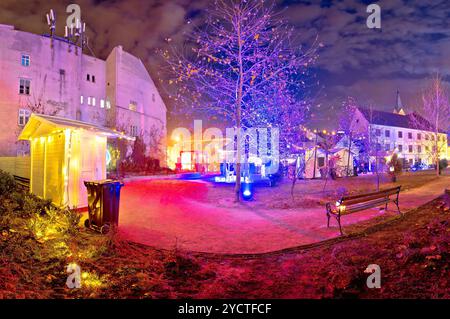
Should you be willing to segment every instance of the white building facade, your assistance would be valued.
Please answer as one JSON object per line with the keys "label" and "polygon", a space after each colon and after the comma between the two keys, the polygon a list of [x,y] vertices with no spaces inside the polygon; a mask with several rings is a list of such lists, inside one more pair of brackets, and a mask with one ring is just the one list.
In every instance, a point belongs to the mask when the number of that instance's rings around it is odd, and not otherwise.
{"label": "white building facade", "polygon": [[444,131],[437,134],[430,131],[416,129],[413,124],[411,114],[399,113],[395,112],[393,113],[364,109],[361,108],[356,110],[351,123],[351,129],[356,135],[365,136],[371,140],[370,143],[372,147],[371,153],[373,154],[375,150],[384,155],[392,155],[395,151],[402,160],[404,164],[412,166],[418,163],[422,163],[428,165],[435,165],[435,155],[439,153],[439,159],[447,158],[448,150],[447,135]]}
{"label": "white building facade", "polygon": [[[10,25],[0,25],[0,120],[2,129],[0,133],[0,157],[28,155],[30,147],[22,142],[17,142],[17,138],[32,113],[51,115],[77,120],[121,131],[133,136],[141,136],[147,146],[147,155],[155,158],[164,159],[166,151],[165,147],[166,133],[166,107],[154,83],[141,60],[123,50],[121,46],[115,47],[105,61],[81,52],[81,48],[73,45],[62,38],[43,36],[16,30]],[[157,151],[154,144],[155,134],[160,137]]]}

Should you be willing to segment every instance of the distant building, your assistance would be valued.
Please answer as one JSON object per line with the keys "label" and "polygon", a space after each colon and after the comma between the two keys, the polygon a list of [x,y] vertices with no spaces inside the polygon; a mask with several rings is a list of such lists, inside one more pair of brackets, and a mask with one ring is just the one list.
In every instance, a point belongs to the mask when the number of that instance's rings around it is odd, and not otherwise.
{"label": "distant building", "polygon": [[[141,60],[123,50],[121,46],[115,47],[105,61],[81,52],[81,48],[69,43],[63,38],[43,36],[16,30],[11,26],[0,24],[0,119],[2,129],[0,133],[0,156],[19,156],[29,154],[29,145],[25,142],[17,142],[17,137],[28,120],[31,113],[38,113],[82,121],[105,127],[122,131],[133,136],[142,136],[147,146],[148,155],[162,159],[165,155],[166,119],[166,107],[154,83]],[[155,152],[155,135],[161,138],[160,152]]]}
{"label": "distant building", "polygon": [[[398,104],[393,113],[375,110],[361,108],[357,109],[351,123],[352,132],[356,134],[367,136],[371,141],[372,148],[371,152],[372,156],[376,149],[381,154],[388,156],[396,152],[403,160],[405,165],[413,165],[417,163],[423,163],[428,165],[435,164],[433,158],[436,153],[436,138],[434,132],[418,128],[413,125],[413,114],[406,114],[400,104]],[[447,134],[442,132],[437,135],[439,158],[446,158],[448,150]]]}

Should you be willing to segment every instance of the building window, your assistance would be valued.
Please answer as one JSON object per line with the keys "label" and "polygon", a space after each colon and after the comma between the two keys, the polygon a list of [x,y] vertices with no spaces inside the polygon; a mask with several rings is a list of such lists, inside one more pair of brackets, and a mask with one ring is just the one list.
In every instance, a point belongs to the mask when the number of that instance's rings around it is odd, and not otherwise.
{"label": "building window", "polygon": [[434,135],[431,135],[431,140],[434,141],[435,140]]}
{"label": "building window", "polygon": [[428,152],[429,152],[429,146],[425,146],[425,151]]}
{"label": "building window", "polygon": [[152,101],[155,102],[156,100],[156,98],[155,93],[152,93]]}
{"label": "building window", "polygon": [[398,138],[403,138],[403,132],[402,131],[398,131]]}
{"label": "building window", "polygon": [[26,125],[28,121],[30,116],[30,112],[27,110],[23,109],[19,109],[18,118],[18,125],[20,126],[22,126]]}
{"label": "building window", "polygon": [[413,151],[413,146],[411,145],[408,146],[409,153],[412,153]]}
{"label": "building window", "polygon": [[412,139],[412,132],[408,132],[408,138],[411,139]]}
{"label": "building window", "polygon": [[130,130],[130,135],[132,136],[136,136],[134,137],[138,136],[138,127],[134,125],[131,125]]}
{"label": "building window", "polygon": [[30,66],[30,56],[28,55],[22,55],[21,60],[21,65],[26,67]]}
{"label": "building window", "polygon": [[421,140],[421,133],[417,133],[417,139],[420,140]]}
{"label": "building window", "polygon": [[402,145],[398,145],[398,151],[401,152],[403,151],[403,149]]}
{"label": "building window", "polygon": [[385,151],[389,151],[390,149],[390,144],[385,144]]}
{"label": "building window", "polygon": [[30,95],[30,87],[31,81],[28,79],[20,79],[19,92],[21,94]]}
{"label": "building window", "polygon": [[95,75],[92,75],[92,82],[95,83]]}
{"label": "building window", "polygon": [[391,131],[387,130],[385,132],[385,137],[390,137],[390,132]]}
{"label": "building window", "polygon": [[425,140],[429,140],[429,135],[427,134],[425,134]]}
{"label": "building window", "polygon": [[87,99],[87,104],[90,105],[91,105],[92,101],[91,103],[91,99],[90,95]]}
{"label": "building window", "polygon": [[318,157],[318,167],[322,167],[325,166],[325,158],[323,157]]}
{"label": "building window", "polygon": [[421,153],[422,151],[422,149],[420,145],[417,146],[418,153]]}
{"label": "building window", "polygon": [[413,159],[409,159],[408,161],[411,166],[413,163]]}
{"label": "building window", "polygon": [[376,150],[379,151],[381,150],[381,145],[382,144],[378,143],[376,145]]}
{"label": "building window", "polygon": [[82,94],[80,97],[80,104],[83,105],[84,103],[84,97]]}
{"label": "building window", "polygon": [[89,81],[90,81],[90,74],[87,74],[86,80]]}
{"label": "building window", "polygon": [[95,106],[96,106],[96,98],[94,97],[92,97],[92,105]]}
{"label": "building window", "polygon": [[376,136],[381,136],[381,130],[380,129],[376,129],[375,132]]}
{"label": "building window", "polygon": [[137,104],[138,106],[137,102],[133,101],[130,101],[129,106],[129,110],[133,111],[137,111]]}
{"label": "building window", "polygon": [[109,109],[111,108],[111,104],[109,100],[107,100],[106,103],[106,108]]}
{"label": "building window", "polygon": [[105,107],[105,103],[104,99],[101,99],[100,102],[100,107],[103,108]]}

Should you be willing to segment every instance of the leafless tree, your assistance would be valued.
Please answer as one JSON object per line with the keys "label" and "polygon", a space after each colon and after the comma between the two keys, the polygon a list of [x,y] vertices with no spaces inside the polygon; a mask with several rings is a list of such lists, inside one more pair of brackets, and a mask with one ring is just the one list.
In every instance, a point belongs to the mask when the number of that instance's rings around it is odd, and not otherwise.
{"label": "leafless tree", "polygon": [[[305,100],[299,97],[299,92],[303,92],[309,66],[317,59],[316,50],[318,45],[313,44],[309,50],[304,50],[295,36],[294,28],[290,26],[276,12],[276,3],[259,0],[246,1],[242,0],[215,0],[207,13],[206,22],[197,28],[189,37],[183,50],[178,49],[162,52],[175,76],[168,81],[176,90],[171,96],[183,106],[183,113],[188,109],[202,112],[231,123],[236,128],[237,140],[241,140],[242,130],[254,127],[276,127],[280,129],[280,144],[294,134],[304,120],[309,106]],[[236,202],[240,199],[241,162],[244,155],[238,146],[236,154],[236,184],[235,188]]]}
{"label": "leafless tree", "polygon": [[427,152],[436,165],[436,175],[439,175],[439,165],[440,155],[447,145],[444,130],[448,130],[450,114],[450,105],[448,92],[443,83],[442,79],[438,73],[435,77],[430,80],[422,95],[422,101],[423,103],[419,111],[419,114],[413,113],[411,117],[412,121],[412,124],[415,128],[424,132],[424,139],[432,138],[427,146],[428,150]]}

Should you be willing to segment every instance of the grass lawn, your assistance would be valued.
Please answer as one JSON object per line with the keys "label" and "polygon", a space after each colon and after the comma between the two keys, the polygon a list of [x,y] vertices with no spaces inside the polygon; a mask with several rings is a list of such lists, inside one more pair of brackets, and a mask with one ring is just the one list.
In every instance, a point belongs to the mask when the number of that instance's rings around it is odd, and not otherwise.
{"label": "grass lawn", "polygon": [[[376,175],[361,175],[356,177],[340,178],[336,180],[329,180],[324,190],[325,180],[298,180],[294,189],[294,199],[291,195],[291,180],[285,178],[280,184],[275,187],[259,187],[255,188],[255,200],[250,202],[246,202],[245,206],[249,208],[279,209],[298,208],[306,208],[323,206],[326,202],[335,200],[344,194],[351,195],[373,191],[377,190],[377,180]],[[435,171],[421,171],[412,173],[404,173],[398,177],[396,183],[392,183],[387,174],[380,174],[380,189],[402,185],[402,191],[422,186],[437,179]],[[207,201],[225,207],[239,207],[240,204],[234,202],[234,193],[233,185],[225,185],[217,184],[211,186],[208,192]]]}

